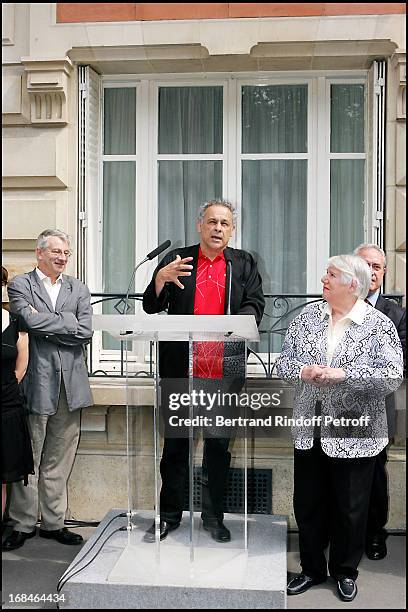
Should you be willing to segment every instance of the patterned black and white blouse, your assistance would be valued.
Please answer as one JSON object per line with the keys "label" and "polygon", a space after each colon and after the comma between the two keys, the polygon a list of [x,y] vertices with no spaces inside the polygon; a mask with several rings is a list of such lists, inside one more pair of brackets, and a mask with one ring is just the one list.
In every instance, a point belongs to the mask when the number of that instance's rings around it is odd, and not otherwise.
{"label": "patterned black and white blouse", "polygon": [[[403,374],[403,360],[401,344],[395,327],[389,318],[368,305],[361,324],[352,321],[335,349],[331,363],[327,364],[327,337],[329,318],[324,316],[325,302],[308,304],[291,323],[287,331],[281,354],[277,361],[277,375],[295,384],[293,417],[297,423],[292,429],[295,447],[299,449],[311,449],[316,429],[309,421],[314,417],[317,399],[321,401],[321,414],[320,433],[322,450],[331,457],[348,458],[376,456],[388,443],[388,434],[385,404],[385,397],[400,386]],[[302,366],[311,364],[328,365],[345,370],[346,381],[328,387],[318,388],[299,379]],[[364,426],[349,425],[362,417],[367,417]]]}

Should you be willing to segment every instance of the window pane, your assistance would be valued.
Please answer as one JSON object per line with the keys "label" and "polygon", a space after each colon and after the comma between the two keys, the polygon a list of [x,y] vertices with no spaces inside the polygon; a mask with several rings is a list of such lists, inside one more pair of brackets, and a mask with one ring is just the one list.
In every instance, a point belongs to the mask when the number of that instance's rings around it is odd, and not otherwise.
{"label": "window pane", "polygon": [[[135,186],[136,166],[135,162],[104,162],[103,189],[103,293],[126,293],[127,289],[135,263]],[[114,340],[107,334],[103,334],[103,349],[119,349],[121,343]],[[103,304],[103,314],[118,314],[114,307],[117,299]],[[132,309],[129,313],[134,312],[134,308],[131,300]],[[134,292],[133,286],[130,292]]]}
{"label": "window pane", "polygon": [[[284,293],[305,293],[307,286],[307,160],[270,160],[254,161],[242,161],[242,243],[244,249],[250,251],[256,257],[263,282],[263,293],[279,294]],[[266,300],[265,315],[260,329],[265,329],[277,323],[274,329],[279,329],[288,323],[287,319],[279,321],[276,316],[271,300]],[[283,338],[278,334],[272,334],[272,349],[279,352]],[[265,351],[267,344],[265,335],[258,350]]]}
{"label": "window pane", "polygon": [[331,152],[336,153],[345,153],[364,152],[364,84],[341,84],[339,85],[331,85]]}
{"label": "window pane", "polygon": [[331,160],[331,193],[330,224],[331,228],[330,235],[330,255],[349,253],[353,251],[356,246],[364,241],[364,178],[365,160]]}
{"label": "window pane", "polygon": [[159,92],[159,137],[158,148],[159,154],[221,154],[223,150],[223,87],[160,87]]}
{"label": "window pane", "polygon": [[275,85],[273,86],[243,86],[242,91],[242,153],[307,153],[307,101],[308,89],[307,85]]}
{"label": "window pane", "polygon": [[104,91],[104,154],[118,155],[132,154],[136,153],[136,88],[106,88]]}
{"label": "window pane", "polygon": [[194,244],[200,241],[195,226],[198,208],[200,204],[210,199],[222,197],[222,161],[160,161],[159,166],[159,206],[158,225],[159,243],[169,238],[172,242],[172,248]]}

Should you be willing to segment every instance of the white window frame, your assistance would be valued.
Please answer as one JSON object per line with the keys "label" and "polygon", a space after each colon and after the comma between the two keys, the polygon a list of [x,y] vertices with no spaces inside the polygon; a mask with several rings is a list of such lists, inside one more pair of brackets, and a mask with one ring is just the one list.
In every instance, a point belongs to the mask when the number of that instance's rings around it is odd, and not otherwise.
{"label": "white window frame", "polygon": [[[103,276],[103,259],[102,255],[103,249],[103,193],[104,161],[132,161],[136,163],[135,181],[136,185],[135,192],[135,221],[136,235],[138,231],[138,209],[137,202],[141,201],[138,191],[142,182],[141,156],[138,152],[138,142],[142,142],[144,126],[139,119],[142,107],[140,79],[130,81],[126,80],[113,82],[102,79],[100,137],[101,149],[100,160],[99,189],[100,197],[98,209],[98,241],[99,251],[97,259],[97,270],[96,275],[98,286],[102,288]],[[104,95],[105,89],[126,88],[136,89],[136,115],[135,154],[119,155],[104,154]],[[120,372],[121,367],[120,360],[120,351],[111,349],[103,349],[102,340],[102,333],[94,334],[93,343],[93,361],[97,364],[94,369],[103,369],[107,366],[113,373]],[[132,350],[127,351],[129,363],[135,364],[140,360],[136,351],[137,343],[132,343]],[[94,313],[102,314],[102,304],[98,304],[94,309]],[[135,240],[135,262],[137,259],[137,240]],[[126,291],[126,287],[119,289],[119,293]],[[135,308],[137,310],[137,302]]]}
{"label": "white window frame", "polygon": [[[101,125],[100,198],[98,214],[98,229],[90,228],[91,232],[98,231],[98,253],[90,258],[99,269],[97,273],[93,270],[92,276],[101,288],[102,270],[102,257],[103,161],[119,159],[124,160],[128,158],[136,162],[136,221],[135,262],[141,261],[149,251],[157,247],[158,233],[158,162],[162,160],[220,160],[223,164],[223,196],[236,203],[238,211],[238,223],[231,246],[240,248],[242,231],[242,187],[241,164],[243,159],[308,159],[307,212],[308,235],[307,244],[307,293],[320,293],[320,278],[329,257],[330,239],[330,183],[330,159],[365,159],[365,205],[364,228],[365,236],[369,236],[367,162],[370,143],[367,116],[368,70],[354,71],[297,71],[277,73],[217,73],[201,75],[194,74],[130,75],[105,75],[101,77],[103,88],[136,87],[136,154],[131,156],[119,156],[103,155],[103,93],[101,103]],[[281,85],[286,84],[308,84],[308,142],[307,153],[297,154],[242,154],[241,149],[241,93],[243,85]],[[158,97],[159,87],[178,87],[183,86],[223,86],[223,154],[204,155],[158,154]],[[365,152],[356,154],[331,154],[330,149],[330,87],[332,83],[363,83],[365,87]],[[136,293],[146,287],[158,260],[146,264],[138,270],[135,281]],[[110,370],[119,371],[118,351],[103,351],[98,355],[101,367],[108,365]],[[132,352],[129,359],[135,363],[136,368],[145,369],[146,356]],[[135,311],[141,315],[142,310],[140,305]]]}

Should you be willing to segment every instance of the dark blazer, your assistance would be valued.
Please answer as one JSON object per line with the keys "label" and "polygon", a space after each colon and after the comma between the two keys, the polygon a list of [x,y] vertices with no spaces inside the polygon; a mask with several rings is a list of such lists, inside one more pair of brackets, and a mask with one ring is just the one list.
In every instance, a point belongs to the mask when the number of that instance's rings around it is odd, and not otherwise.
{"label": "dark blazer", "polygon": [[[143,294],[143,309],[150,314],[156,313],[167,310],[170,315],[178,314],[183,315],[194,314],[194,307],[197,265],[199,249],[198,245],[176,249],[167,254],[159,264],[154,273],[151,281]],[[265,303],[262,288],[262,281],[255,262],[253,258],[248,252],[227,247],[224,251],[225,258],[231,261],[232,274],[231,287],[231,314],[254,314],[258,327],[262,318]],[[159,369],[161,377],[179,378],[188,376],[188,344],[177,342],[161,342],[159,349]],[[167,283],[157,298],[155,288],[155,279],[158,271],[175,259],[178,254],[182,258],[193,257],[191,276],[179,278],[184,286],[183,291],[173,283]],[[225,309],[226,314],[228,307],[229,267],[227,265]]]}
{"label": "dark blazer", "polygon": [[[376,303],[375,308],[387,316],[395,325],[403,349],[404,371],[404,378],[406,375],[406,310],[397,305],[393,300],[385,298],[380,294]],[[393,438],[395,434],[395,394],[391,394],[386,397],[386,408],[388,427],[388,432],[389,438]]]}
{"label": "dark blazer", "polygon": [[392,300],[385,298],[380,294],[376,303],[375,308],[384,314],[393,322],[395,326],[402,345],[404,361],[404,377],[406,374],[406,309],[399,306]]}

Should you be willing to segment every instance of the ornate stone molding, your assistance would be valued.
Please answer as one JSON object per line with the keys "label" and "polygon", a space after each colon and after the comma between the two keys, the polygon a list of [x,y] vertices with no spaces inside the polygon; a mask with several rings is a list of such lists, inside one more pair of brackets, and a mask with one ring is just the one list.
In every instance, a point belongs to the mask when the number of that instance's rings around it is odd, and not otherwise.
{"label": "ornate stone molding", "polygon": [[399,51],[394,54],[392,60],[392,64],[397,72],[397,77],[396,75],[398,89],[397,92],[397,101],[396,116],[397,120],[406,121],[406,55],[404,51]]}
{"label": "ornate stone molding", "polygon": [[15,33],[15,3],[2,3],[2,46],[10,45],[14,45]]}
{"label": "ornate stone molding", "polygon": [[29,58],[22,58],[22,63],[27,74],[27,90],[30,100],[30,118],[32,124],[51,125],[49,126],[64,125],[68,122],[67,102],[68,94],[69,79],[73,70],[73,64],[69,58],[65,58],[61,60],[36,60]]}

